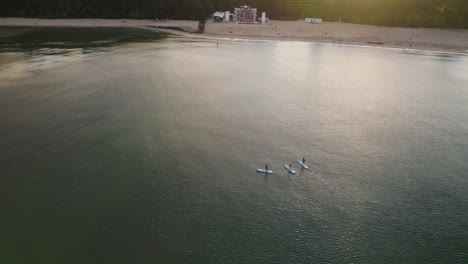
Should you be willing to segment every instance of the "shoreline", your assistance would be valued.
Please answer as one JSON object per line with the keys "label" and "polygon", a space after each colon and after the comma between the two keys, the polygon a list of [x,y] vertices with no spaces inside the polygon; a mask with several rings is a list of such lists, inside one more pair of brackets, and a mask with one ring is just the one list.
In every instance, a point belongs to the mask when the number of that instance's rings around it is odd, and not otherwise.
{"label": "shoreline", "polygon": [[448,47],[444,47],[436,46],[432,47],[422,46],[414,46],[410,47],[394,45],[380,45],[371,43],[359,42],[345,42],[339,43],[331,41],[327,41],[319,39],[305,38],[282,38],[249,36],[229,36],[213,34],[203,34],[198,37],[214,38],[218,39],[241,40],[273,41],[292,41],[316,43],[339,45],[347,46],[364,47],[391,49],[405,50],[426,51],[433,52],[450,53],[468,55],[468,49],[456,49]]}
{"label": "shoreline", "polygon": [[411,49],[434,51],[447,51],[468,54],[468,30],[460,29],[407,28],[390,27],[333,22],[324,22],[321,24],[311,24],[300,21],[271,21],[271,24],[261,25],[245,25],[229,23],[211,23],[207,24],[204,35],[223,37],[228,37],[254,39],[264,39],[290,41],[303,41],[355,45],[388,48]]}
{"label": "shoreline", "polygon": [[[321,24],[315,25],[299,21],[272,21],[268,24],[262,25],[251,25],[232,23],[207,23],[203,34],[197,34],[199,21],[179,20],[158,21],[152,20],[118,19],[46,19],[24,18],[0,18],[0,26],[50,27],[104,27],[137,28],[145,30],[161,32],[192,37],[232,39],[261,40],[296,41],[338,44],[373,47],[448,52],[468,54],[468,30],[462,29],[403,28],[353,24],[333,22],[325,22]],[[178,28],[182,31],[168,28]]]}

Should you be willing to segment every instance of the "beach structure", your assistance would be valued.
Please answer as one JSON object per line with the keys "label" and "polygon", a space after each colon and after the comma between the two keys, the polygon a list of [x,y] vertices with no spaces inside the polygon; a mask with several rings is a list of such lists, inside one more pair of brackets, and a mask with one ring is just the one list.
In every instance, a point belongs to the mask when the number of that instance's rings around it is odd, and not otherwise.
{"label": "beach structure", "polygon": [[242,6],[238,8],[235,8],[234,15],[234,21],[238,23],[257,23],[257,8],[252,8],[249,6]]}
{"label": "beach structure", "polygon": [[323,22],[323,19],[321,18],[305,18],[305,20],[303,20],[307,23],[315,24],[319,24]]}
{"label": "beach structure", "polygon": [[212,14],[211,21],[216,23],[217,22],[234,22],[248,24],[252,24],[250,23],[256,24],[261,22],[263,24],[267,23],[268,19],[266,16],[266,12],[262,12],[261,18],[257,18],[257,8],[253,8],[249,6],[243,6],[234,9],[234,14],[229,11],[217,11]]}
{"label": "beach structure", "polygon": [[217,11],[212,14],[212,21],[215,22],[228,22],[230,21],[233,14],[230,13],[230,11]]}
{"label": "beach structure", "polygon": [[224,18],[224,13],[222,12],[217,12],[219,11],[215,12],[212,15],[212,21],[215,22],[221,22]]}
{"label": "beach structure", "polygon": [[264,24],[266,23],[266,18],[267,20],[266,16],[266,12],[262,12],[261,23]]}

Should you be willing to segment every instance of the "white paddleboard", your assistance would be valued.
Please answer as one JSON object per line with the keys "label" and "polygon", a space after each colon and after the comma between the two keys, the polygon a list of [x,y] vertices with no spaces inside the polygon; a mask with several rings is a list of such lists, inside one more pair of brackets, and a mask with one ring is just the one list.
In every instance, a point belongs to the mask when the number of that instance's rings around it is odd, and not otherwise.
{"label": "white paddleboard", "polygon": [[293,170],[293,169],[288,166],[290,165],[284,165],[284,168],[289,172],[293,174],[297,173]]}
{"label": "white paddleboard", "polygon": [[272,174],[273,172],[274,171],[263,169],[257,169],[257,172],[268,174]]}
{"label": "white paddleboard", "polygon": [[300,160],[298,160],[297,163],[303,168],[308,170],[309,168],[307,165]]}

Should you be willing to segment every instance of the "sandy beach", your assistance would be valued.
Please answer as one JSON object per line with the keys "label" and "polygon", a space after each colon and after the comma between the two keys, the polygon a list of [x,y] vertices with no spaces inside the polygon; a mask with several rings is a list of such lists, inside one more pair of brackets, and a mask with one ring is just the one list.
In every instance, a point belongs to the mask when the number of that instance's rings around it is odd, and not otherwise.
{"label": "sandy beach", "polygon": [[[257,39],[292,40],[350,44],[408,48],[463,52],[468,52],[468,30],[462,29],[401,28],[331,22],[325,22],[321,24],[312,24],[299,21],[273,21],[268,24],[211,23],[207,22],[203,36],[213,37]],[[0,25],[5,26],[52,26],[75,27],[129,27],[142,28],[180,34],[195,33],[198,29],[198,21],[174,20],[165,21],[122,19],[42,19],[20,18],[0,18]],[[182,29],[185,33],[169,29],[162,29],[157,27],[174,27]]]}
{"label": "sandy beach", "polygon": [[449,50],[461,52],[468,52],[468,30],[458,29],[403,28],[363,25],[333,22],[325,22],[321,24],[312,24],[299,21],[270,21],[270,24],[263,25],[257,24],[213,23],[207,23],[205,30],[205,35],[218,36],[289,40],[298,40],[337,43],[360,44],[384,46],[414,48],[434,50]]}

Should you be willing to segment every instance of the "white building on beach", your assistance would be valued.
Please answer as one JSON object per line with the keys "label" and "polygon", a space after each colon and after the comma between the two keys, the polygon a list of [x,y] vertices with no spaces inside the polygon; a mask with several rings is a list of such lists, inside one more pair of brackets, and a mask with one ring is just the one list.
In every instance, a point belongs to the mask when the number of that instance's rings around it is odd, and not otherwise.
{"label": "white building on beach", "polygon": [[234,21],[240,23],[256,23],[257,21],[257,8],[252,8],[248,6],[242,6],[239,8],[235,8],[234,15]]}
{"label": "white building on beach", "polygon": [[257,8],[252,8],[249,6],[243,6],[234,9],[234,14],[229,11],[217,11],[212,14],[212,22],[233,22],[249,24],[255,24],[260,23],[265,24],[268,19],[265,12],[262,12],[262,17],[260,18],[257,17]]}

